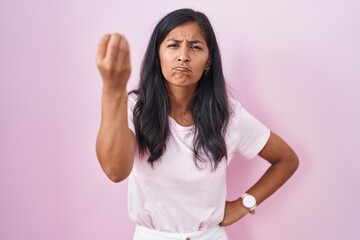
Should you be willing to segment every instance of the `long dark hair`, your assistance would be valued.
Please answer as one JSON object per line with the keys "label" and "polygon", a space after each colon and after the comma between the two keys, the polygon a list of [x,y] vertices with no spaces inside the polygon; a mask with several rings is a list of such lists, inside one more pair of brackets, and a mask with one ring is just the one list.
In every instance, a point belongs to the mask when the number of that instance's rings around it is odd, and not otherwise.
{"label": "long dark hair", "polygon": [[199,24],[207,44],[211,61],[210,69],[204,73],[198,83],[194,96],[189,107],[195,124],[195,132],[193,146],[195,165],[199,167],[198,161],[208,161],[209,158],[214,171],[222,159],[227,157],[227,150],[224,138],[229,119],[229,108],[225,82],[223,74],[220,54],[214,31],[208,19],[203,13],[188,9],[180,9],[172,12],[162,18],[155,28],[152,34],[142,63],[140,77],[140,83],[138,89],[132,92],[137,94],[138,99],[134,108],[133,117],[140,154],[143,154],[148,151],[149,155],[148,162],[153,166],[155,162],[159,160],[166,149],[166,144],[170,132],[169,128],[168,115],[170,106],[160,65],[159,52],[160,45],[170,31],[183,24],[190,22],[195,22]]}

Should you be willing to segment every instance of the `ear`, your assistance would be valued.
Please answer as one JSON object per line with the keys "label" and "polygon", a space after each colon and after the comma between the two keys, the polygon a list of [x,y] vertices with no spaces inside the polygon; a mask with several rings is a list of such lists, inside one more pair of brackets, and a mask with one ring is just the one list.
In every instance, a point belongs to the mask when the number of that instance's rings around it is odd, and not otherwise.
{"label": "ear", "polygon": [[212,60],[213,59],[209,58],[205,66],[205,70],[209,71],[207,70],[209,70],[212,63]]}

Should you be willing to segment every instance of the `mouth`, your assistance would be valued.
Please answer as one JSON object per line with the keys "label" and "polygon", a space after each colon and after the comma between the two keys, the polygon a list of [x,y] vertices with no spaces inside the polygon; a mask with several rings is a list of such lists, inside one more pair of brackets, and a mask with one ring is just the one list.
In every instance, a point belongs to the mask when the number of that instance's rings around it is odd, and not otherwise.
{"label": "mouth", "polygon": [[192,72],[189,68],[182,66],[178,66],[173,68],[174,71],[185,72]]}

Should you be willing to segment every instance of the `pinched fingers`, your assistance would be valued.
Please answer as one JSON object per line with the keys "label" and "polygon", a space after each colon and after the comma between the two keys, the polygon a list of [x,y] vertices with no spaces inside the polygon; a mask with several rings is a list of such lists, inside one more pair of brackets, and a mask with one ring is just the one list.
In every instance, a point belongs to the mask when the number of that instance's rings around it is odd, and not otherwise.
{"label": "pinched fingers", "polygon": [[129,62],[129,45],[125,37],[117,33],[110,34],[112,35],[107,34],[101,39],[99,43],[97,57],[97,61],[98,65],[104,65],[108,68],[117,68],[115,67]]}
{"label": "pinched fingers", "polygon": [[119,34],[115,33],[114,32],[111,36],[109,41],[107,45],[106,54],[104,60],[106,62],[112,62],[110,63],[116,62],[119,52],[119,44],[121,40],[121,36]]}
{"label": "pinched fingers", "polygon": [[98,66],[99,66],[105,57],[106,53],[107,46],[111,36],[110,34],[105,34],[100,40],[98,44],[97,52],[96,57],[96,62]]}
{"label": "pinched fingers", "polygon": [[129,45],[125,37],[117,33],[110,34],[112,35],[107,34],[100,40],[97,53],[97,65],[105,84],[109,84],[112,86],[122,87],[126,86],[127,81],[129,78],[131,71],[131,69]]}
{"label": "pinched fingers", "polygon": [[127,63],[128,63],[129,59],[129,46],[128,41],[124,38],[126,37],[122,37],[120,40],[119,46],[119,50],[118,59],[117,57],[118,62],[122,64]]}

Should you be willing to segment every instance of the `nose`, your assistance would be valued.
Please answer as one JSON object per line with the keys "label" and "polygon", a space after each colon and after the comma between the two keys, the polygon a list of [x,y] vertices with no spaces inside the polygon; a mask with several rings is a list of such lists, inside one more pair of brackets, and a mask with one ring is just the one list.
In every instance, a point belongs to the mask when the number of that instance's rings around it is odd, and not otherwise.
{"label": "nose", "polygon": [[179,53],[177,61],[179,62],[183,62],[187,63],[190,62],[190,58],[189,53],[187,47],[182,47],[179,51]]}

